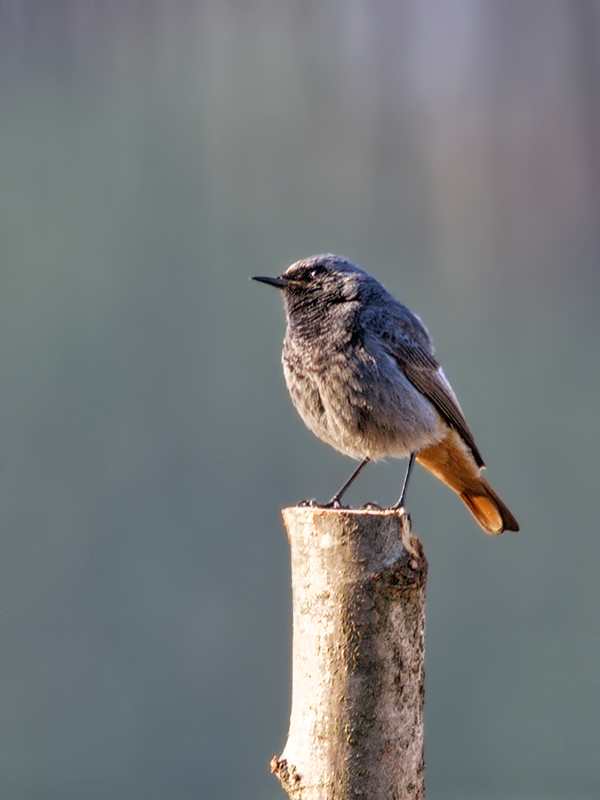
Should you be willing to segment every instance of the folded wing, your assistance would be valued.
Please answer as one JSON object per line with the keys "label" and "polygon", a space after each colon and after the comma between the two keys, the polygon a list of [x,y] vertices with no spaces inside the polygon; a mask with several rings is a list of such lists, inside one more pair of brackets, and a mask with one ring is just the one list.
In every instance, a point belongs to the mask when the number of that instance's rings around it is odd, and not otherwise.
{"label": "folded wing", "polygon": [[413,386],[433,404],[447,424],[456,430],[472,452],[478,467],[485,467],[484,462],[454,394],[444,374],[434,356],[427,348],[410,337],[405,336],[400,333],[389,340],[389,353],[396,361],[399,367]]}

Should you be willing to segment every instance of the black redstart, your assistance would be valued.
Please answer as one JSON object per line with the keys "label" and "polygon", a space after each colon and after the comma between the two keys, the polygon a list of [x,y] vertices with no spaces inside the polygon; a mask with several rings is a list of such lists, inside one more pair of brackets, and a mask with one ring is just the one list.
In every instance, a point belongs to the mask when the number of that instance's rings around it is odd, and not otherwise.
{"label": "black redstart", "polygon": [[368,461],[386,457],[410,458],[397,509],[403,508],[407,484],[415,459],[460,495],[482,528],[492,534],[520,530],[515,518],[482,475],[484,463],[456,397],[435,357],[430,335],[418,317],[398,301],[372,276],[340,256],[328,254],[299,260],[278,277],[257,277],[253,279],[282,289],[287,317],[287,325],[282,358],[286,383],[293,402],[305,424],[317,436],[341,452],[361,460],[361,464],[327,506],[339,507],[343,494]]}

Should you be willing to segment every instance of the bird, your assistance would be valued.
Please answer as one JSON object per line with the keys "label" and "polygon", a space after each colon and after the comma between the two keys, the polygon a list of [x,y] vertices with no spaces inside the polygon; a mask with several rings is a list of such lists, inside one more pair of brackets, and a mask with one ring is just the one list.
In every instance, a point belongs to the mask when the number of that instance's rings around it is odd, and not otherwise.
{"label": "bird", "polygon": [[378,280],[342,256],[326,254],[300,259],[277,277],[256,276],[252,279],[277,288],[282,291],[287,321],[282,357],[284,376],[293,404],[309,430],[338,451],[361,461],[357,469],[324,507],[339,508],[344,494],[368,462],[390,457],[410,459],[398,501],[392,508],[404,512],[407,488],[415,461],[456,492],[484,531],[491,534],[520,530],[518,522],[483,475],[485,464],[452,387],[437,360],[429,332],[416,314],[394,298]]}

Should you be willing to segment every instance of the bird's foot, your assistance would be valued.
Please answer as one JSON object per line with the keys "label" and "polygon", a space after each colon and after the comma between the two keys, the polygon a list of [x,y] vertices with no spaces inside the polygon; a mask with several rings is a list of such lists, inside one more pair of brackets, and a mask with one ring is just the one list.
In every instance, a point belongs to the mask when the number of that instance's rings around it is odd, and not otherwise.
{"label": "bird's foot", "polygon": [[407,519],[410,528],[411,520],[410,515],[404,506],[397,504],[393,506],[388,510],[396,511],[399,516]]}
{"label": "bird's foot", "polygon": [[323,504],[322,508],[333,509],[340,509],[349,508],[349,506],[342,506],[339,496],[335,495],[328,503]]}
{"label": "bird's foot", "polygon": [[298,507],[320,508],[323,509],[341,509],[350,508],[347,506],[343,506],[338,498],[334,497],[327,503],[319,503],[316,499],[306,500],[300,502],[295,506]]}
{"label": "bird's foot", "polygon": [[369,502],[365,504],[363,504],[360,508],[360,510],[367,510],[384,511],[383,507],[373,502]]}

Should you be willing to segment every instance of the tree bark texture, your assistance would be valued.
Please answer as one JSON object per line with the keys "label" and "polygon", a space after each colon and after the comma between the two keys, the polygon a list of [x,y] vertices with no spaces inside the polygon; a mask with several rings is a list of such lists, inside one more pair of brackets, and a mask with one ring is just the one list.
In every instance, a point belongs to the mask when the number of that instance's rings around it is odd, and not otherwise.
{"label": "tree bark texture", "polygon": [[272,758],[271,767],[292,800],[422,800],[424,796],[423,712],[424,704],[424,612],[427,563],[420,545],[407,528],[407,518],[395,511],[362,511],[299,507],[285,509],[283,515],[291,546],[293,601],[293,697],[288,741],[281,756]]}

